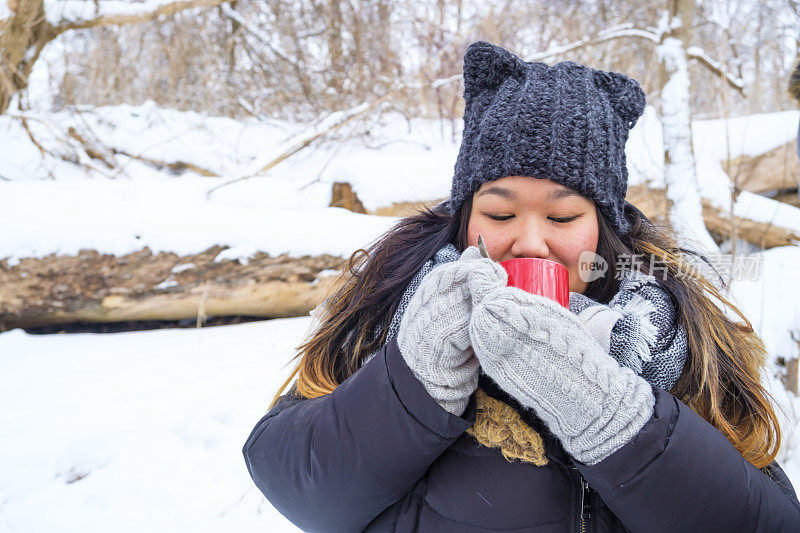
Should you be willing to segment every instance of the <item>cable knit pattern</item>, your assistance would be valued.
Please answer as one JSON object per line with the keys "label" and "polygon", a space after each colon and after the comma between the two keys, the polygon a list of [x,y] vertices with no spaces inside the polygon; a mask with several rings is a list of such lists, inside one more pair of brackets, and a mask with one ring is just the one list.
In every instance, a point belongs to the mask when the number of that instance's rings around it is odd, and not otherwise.
{"label": "cable knit pattern", "polygon": [[469,335],[476,355],[484,372],[522,404],[535,410],[553,434],[559,438],[568,454],[587,464],[595,464],[623,446],[636,434],[652,415],[655,400],[650,384],[627,367],[622,367],[606,353],[574,314],[546,298],[534,295],[513,287],[501,287],[484,293],[482,301],[475,304],[469,326]]}
{"label": "cable knit pattern", "polygon": [[400,351],[409,367],[433,398],[445,409],[451,413],[460,416],[465,411],[470,395],[477,389],[479,364],[470,345],[468,326],[472,308],[472,297],[466,281],[469,276],[487,276],[484,271],[496,272],[495,263],[477,260],[482,258],[477,248],[471,246],[455,261],[437,266],[426,275],[410,300],[400,323],[397,339]]}

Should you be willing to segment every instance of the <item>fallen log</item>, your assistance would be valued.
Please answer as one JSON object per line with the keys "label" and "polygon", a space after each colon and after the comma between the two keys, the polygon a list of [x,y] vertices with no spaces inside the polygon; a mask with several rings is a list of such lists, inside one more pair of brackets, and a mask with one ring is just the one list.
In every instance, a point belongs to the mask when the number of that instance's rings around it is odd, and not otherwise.
{"label": "fallen log", "polygon": [[760,194],[776,191],[794,190],[796,192],[800,183],[800,161],[797,156],[795,140],[756,156],[740,156],[728,162],[723,161],[722,166],[731,179],[740,189]]}
{"label": "fallen log", "polygon": [[[772,224],[746,219],[738,216],[733,218],[733,225],[736,236],[765,249],[780,246],[791,245],[800,243],[800,232]],[[628,187],[626,199],[635,205],[649,218],[664,219],[668,212],[666,195],[664,189],[650,189],[643,185]],[[723,239],[730,239],[731,223],[730,213],[712,205],[710,201],[702,198],[703,218],[708,230],[719,235]]]}
{"label": "fallen log", "polygon": [[[154,255],[148,248],[120,257],[86,249],[75,256],[50,256],[39,258],[23,258],[16,265],[0,259],[0,331],[18,327],[33,327],[80,322],[109,322],[196,319],[199,324],[210,316],[251,316],[269,318],[303,316],[321,302],[330,287],[332,276],[344,263],[344,258],[329,255],[294,257],[284,255],[273,257],[259,252],[249,259],[217,260],[226,247],[216,246],[198,254],[185,257],[163,251]],[[737,236],[764,248],[799,243],[800,235],[794,230],[736,217],[734,223]],[[665,191],[640,185],[628,187],[627,199],[651,219],[664,219],[668,211]],[[707,228],[722,238],[728,238],[731,227],[729,215],[703,200],[703,215]],[[372,212],[387,216],[409,216],[423,206],[433,207],[443,199],[427,202],[396,203]],[[341,196],[351,205],[358,205],[357,195],[348,193]]]}
{"label": "fallen log", "polygon": [[189,257],[165,252],[152,254],[148,248],[120,257],[83,249],[77,256],[50,256],[39,258],[23,258],[15,266],[0,260],[0,331],[18,327],[31,327],[74,322],[104,322],[197,319],[200,324],[208,316],[233,316],[240,315],[275,318],[305,315],[321,301],[330,286],[332,275],[345,261],[340,257],[325,255],[294,258],[286,255],[275,257],[260,252],[248,260],[213,260],[226,248],[217,246]]}
{"label": "fallen log", "polygon": [[[734,223],[736,236],[765,249],[779,246],[794,245],[800,244],[800,232],[768,223],[755,221],[739,217],[734,217]],[[726,239],[730,237],[731,223],[729,213],[711,205],[708,200],[703,199],[703,218],[708,229],[721,235]]]}

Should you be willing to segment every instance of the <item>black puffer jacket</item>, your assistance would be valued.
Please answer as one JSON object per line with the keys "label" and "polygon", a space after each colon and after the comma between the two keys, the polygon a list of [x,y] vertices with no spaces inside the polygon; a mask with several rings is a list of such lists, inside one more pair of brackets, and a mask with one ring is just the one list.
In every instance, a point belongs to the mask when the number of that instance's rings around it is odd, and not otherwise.
{"label": "black puffer jacket", "polygon": [[508,461],[496,450],[479,445],[465,430],[475,421],[475,395],[462,418],[442,409],[409,370],[394,340],[329,395],[309,400],[287,395],[258,422],[243,448],[246,464],[255,483],[273,505],[301,529],[312,531],[424,531],[607,532],[611,531],[656,532],[800,532],[800,504],[787,477],[775,462],[762,471],[749,464],[721,433],[667,391],[653,387],[656,400],[653,416],[631,442],[593,467],[572,460],[543,426],[535,427],[544,437],[548,464],[544,466]]}

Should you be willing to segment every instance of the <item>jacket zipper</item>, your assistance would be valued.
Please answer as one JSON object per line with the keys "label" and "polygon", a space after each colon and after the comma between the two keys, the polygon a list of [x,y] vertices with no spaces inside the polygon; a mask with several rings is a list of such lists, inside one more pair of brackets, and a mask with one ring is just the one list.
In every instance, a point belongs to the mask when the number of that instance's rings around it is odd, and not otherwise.
{"label": "jacket zipper", "polygon": [[[584,517],[585,506],[588,505],[587,498],[591,489],[589,485],[578,471],[577,467],[572,466],[578,476],[581,489],[580,511],[579,528],[579,533],[586,533],[586,525]],[[586,519],[590,518],[590,514],[586,514]]]}
{"label": "jacket zipper", "polygon": [[[580,531],[580,533],[585,533],[586,529],[586,525],[584,519],[584,512],[586,508],[585,506],[588,505],[588,493],[590,489],[588,483],[581,476],[581,486],[582,490],[581,499]],[[587,512],[586,518],[590,517]]]}

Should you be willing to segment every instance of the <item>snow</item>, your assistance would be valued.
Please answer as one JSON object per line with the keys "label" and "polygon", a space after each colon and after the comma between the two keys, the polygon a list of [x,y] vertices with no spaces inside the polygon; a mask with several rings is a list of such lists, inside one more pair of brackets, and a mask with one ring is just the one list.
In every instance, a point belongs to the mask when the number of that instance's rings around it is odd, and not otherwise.
{"label": "snow", "polygon": [[153,532],[298,531],[265,500],[248,475],[242,452],[243,444],[291,369],[286,364],[310,323],[310,316],[212,328],[163,330],[116,334],[28,335],[18,329],[0,334],[0,423],[4,433],[0,443],[0,531],[34,531],[61,532],[84,531]]}
{"label": "snow", "polygon": [[[295,257],[325,253],[342,257],[376,239],[397,220],[390,217],[375,217],[353,213],[341,208],[306,208],[284,202],[284,208],[264,202],[262,206],[252,204],[253,196],[238,202],[221,193],[213,202],[205,199],[205,190],[216,182],[209,178],[193,177],[179,180],[143,179],[139,181],[84,180],[4,182],[0,185],[0,221],[8,227],[15,227],[19,231],[7,232],[0,241],[0,258],[7,257],[14,261],[21,257],[43,256],[52,253],[75,255],[82,249],[95,249],[104,253],[123,255],[149,246],[152,252],[169,251],[182,255],[198,253],[217,243],[238,249],[248,248],[250,256],[257,249],[275,256],[285,253]],[[239,188],[246,191],[252,188],[249,184]]]}
{"label": "snow", "polygon": [[193,263],[182,263],[184,264],[179,264],[173,267],[171,270],[172,273],[178,273],[195,268],[195,264]]}
{"label": "snow", "polygon": [[[90,172],[58,157],[43,157],[13,116],[0,116],[0,221],[19,229],[0,240],[0,256],[15,261],[20,257],[46,255],[51,253],[74,254],[86,247],[120,256],[148,245],[152,251],[167,250],[182,254],[198,253],[214,245],[249,246],[273,255],[284,253],[296,256],[319,252],[343,256],[381,236],[397,219],[361,215],[328,206],[333,181],[351,182],[365,208],[372,210],[395,202],[429,200],[448,196],[458,146],[444,135],[439,121],[405,121],[392,116],[373,127],[377,150],[357,140],[337,141],[302,152],[266,173],[207,193],[228,180],[250,173],[303,135],[304,129],[291,124],[239,121],[161,109],[150,103],[137,107],[122,105],[89,111],[28,114],[28,123],[36,139],[45,147],[68,158],[80,156],[95,169]],[[73,125],[87,137],[101,139],[109,149],[165,163],[183,161],[212,171],[222,177],[207,177],[188,171],[179,176],[166,168],[159,170],[139,160],[120,155],[114,156],[121,170],[112,171],[86,156],[64,132]]]}
{"label": "snow", "polygon": [[154,289],[159,290],[164,290],[179,285],[179,283],[170,276],[168,278],[154,286]]}
{"label": "snow", "polygon": [[[724,170],[721,162],[741,156],[754,156],[767,152],[795,139],[797,135],[797,126],[800,119],[800,111],[786,111],[710,120],[698,120],[693,122],[694,146],[697,162],[698,174],[704,178],[699,183],[701,195],[713,204],[726,212],[730,212],[731,200],[731,182]],[[734,215],[795,230],[800,230],[800,209],[744,190],[738,197],[734,210]]]}
{"label": "snow", "polygon": [[742,155],[755,156],[767,152],[797,137],[798,120],[800,120],[800,111],[792,110],[733,117],[726,119],[701,120],[693,122],[695,141],[695,148],[698,153],[706,153],[720,160],[733,159]]}
{"label": "snow", "polygon": [[[98,170],[90,172],[56,157],[43,157],[15,118],[0,116],[0,223],[16,229],[0,238],[0,258],[6,257],[13,263],[22,257],[54,253],[73,254],[87,247],[118,256],[149,246],[151,250],[193,254],[217,245],[252,247],[272,255],[326,253],[343,257],[381,236],[397,219],[367,216],[329,207],[332,182],[349,181],[368,210],[398,202],[447,198],[459,141],[450,136],[450,125],[428,120],[405,121],[391,115],[373,126],[368,142],[346,139],[316,144],[261,175],[206,193],[227,180],[249,173],[279,151],[307,130],[289,123],[241,121],[162,109],[150,103],[140,106],[124,105],[86,110],[28,114],[30,129],[42,145],[65,156],[81,154],[63,133],[71,126],[91,132],[87,137],[101,139],[110,149],[162,162],[184,161],[212,171],[222,177],[207,177],[188,171],[180,175],[122,155],[115,156],[121,170],[110,171],[101,164],[83,157]],[[779,146],[795,136],[799,112],[791,111],[718,120],[695,120],[693,143],[701,195],[727,211],[730,203],[729,181],[719,162],[729,155],[753,154]],[[663,188],[664,178],[662,127],[654,108],[649,106],[631,133],[627,148],[630,185],[644,183]],[[800,210],[755,194],[742,193],[734,213],[800,231]]]}
{"label": "snow", "polygon": [[227,260],[235,260],[244,265],[248,264],[250,259],[255,256],[258,251],[254,246],[235,246],[234,247],[226,249],[219,253],[214,259],[215,263]]}
{"label": "snow", "polygon": [[[198,253],[214,245],[249,246],[271,254],[301,255],[317,251],[342,256],[380,236],[397,220],[364,216],[328,207],[332,182],[349,181],[368,210],[398,202],[447,198],[459,139],[451,137],[449,124],[420,119],[405,121],[391,114],[372,126],[369,141],[343,139],[314,144],[266,173],[207,193],[228,180],[252,173],[288,146],[309,135],[309,130],[290,123],[227,119],[159,108],[150,102],[138,107],[125,105],[56,113],[30,113],[28,123],[37,140],[51,151],[69,156],[83,155],[83,160],[97,169],[90,172],[58,158],[42,157],[18,122],[10,116],[0,116],[0,221],[17,229],[0,241],[0,256],[15,261],[20,257],[59,253],[72,254],[85,247],[120,255],[148,246],[153,250],[168,250],[184,254]],[[693,144],[701,196],[727,212],[730,207],[730,185],[719,161],[744,154],[754,155],[788,142],[796,136],[797,110],[717,120],[694,120]],[[630,185],[644,183],[663,188],[664,176],[662,124],[650,105],[631,133],[627,148]],[[188,170],[180,175],[122,155],[114,156],[121,170],[112,171],[85,156],[64,133],[71,125],[113,150],[165,163],[183,161],[211,171],[221,177],[204,177]],[[742,193],[734,213],[800,231],[800,210],[755,194]],[[264,228],[282,228],[279,233]]]}
{"label": "snow", "polygon": [[[452,124],[387,114],[370,125],[367,138],[349,138],[349,123],[330,140],[319,141],[266,173],[208,192],[227,181],[253,173],[287,148],[343,118],[331,115],[312,127],[276,121],[235,120],[164,109],[148,103],[58,112],[31,111],[26,115],[36,140],[64,158],[77,157],[93,171],[56,157],[41,155],[13,115],[0,116],[0,224],[8,229],[0,239],[0,254],[11,266],[24,257],[77,253],[85,247],[120,256],[144,248],[187,256],[218,245],[227,247],[215,259],[246,262],[257,252],[295,256],[326,254],[344,257],[376,240],[397,222],[397,218],[363,215],[328,206],[333,182],[348,181],[368,210],[404,201],[447,198],[460,139],[452,134]],[[0,441],[0,530],[54,531],[106,529],[167,531],[288,530],[293,529],[263,498],[247,476],[240,447],[289,370],[288,361],[312,324],[310,317],[221,327],[117,334],[32,336],[17,330],[0,334],[0,402],[9,407],[0,412],[4,436]],[[734,281],[731,294],[763,339],[770,353],[763,380],[793,419],[782,419],[784,441],[778,459],[796,487],[800,487],[800,404],[779,382],[776,358],[799,355],[792,334],[800,334],[800,246],[785,246],[760,253],[761,278]],[[694,120],[692,144],[701,196],[721,208],[730,207],[730,182],[720,162],[730,157],[759,154],[794,139],[799,117],[797,110],[717,120]],[[630,185],[642,183],[664,187],[662,123],[650,105],[631,133],[627,148]],[[741,193],[734,213],[800,231],[800,210],[755,194]],[[86,156],[65,133],[71,125],[116,152],[114,170]],[[186,162],[218,175],[210,178],[189,170],[178,173],[136,158],[168,163]],[[173,268],[173,274],[195,267],[185,262]],[[171,275],[160,284],[166,288],[175,282]]]}
{"label": "snow", "polygon": [[739,280],[733,282],[729,299],[741,309],[763,341],[769,355],[767,365],[762,382],[775,397],[780,407],[786,409],[788,418],[776,408],[781,424],[783,442],[777,460],[796,489],[800,487],[800,398],[789,393],[777,378],[780,369],[775,363],[776,357],[783,357],[787,359],[798,358],[798,341],[800,337],[800,284],[800,246],[782,246],[760,252],[759,275],[755,280]]}
{"label": "snow", "polygon": [[653,188],[665,188],[664,171],[663,140],[663,129],[655,107],[647,105],[643,114],[630,132],[625,149],[629,176],[628,181],[628,186],[647,184]]}
{"label": "snow", "polygon": [[[723,162],[743,155],[756,156],[796,140],[800,111],[794,110],[709,120],[692,120],[692,143],[700,196],[725,212],[730,212],[731,180],[724,171]],[[645,112],[631,132],[626,148],[629,174],[629,186],[647,184],[654,188],[665,187],[663,155],[663,144],[661,120],[652,106],[647,106]],[[800,233],[800,209],[747,191],[741,191],[734,209],[734,215],[794,230]]]}

